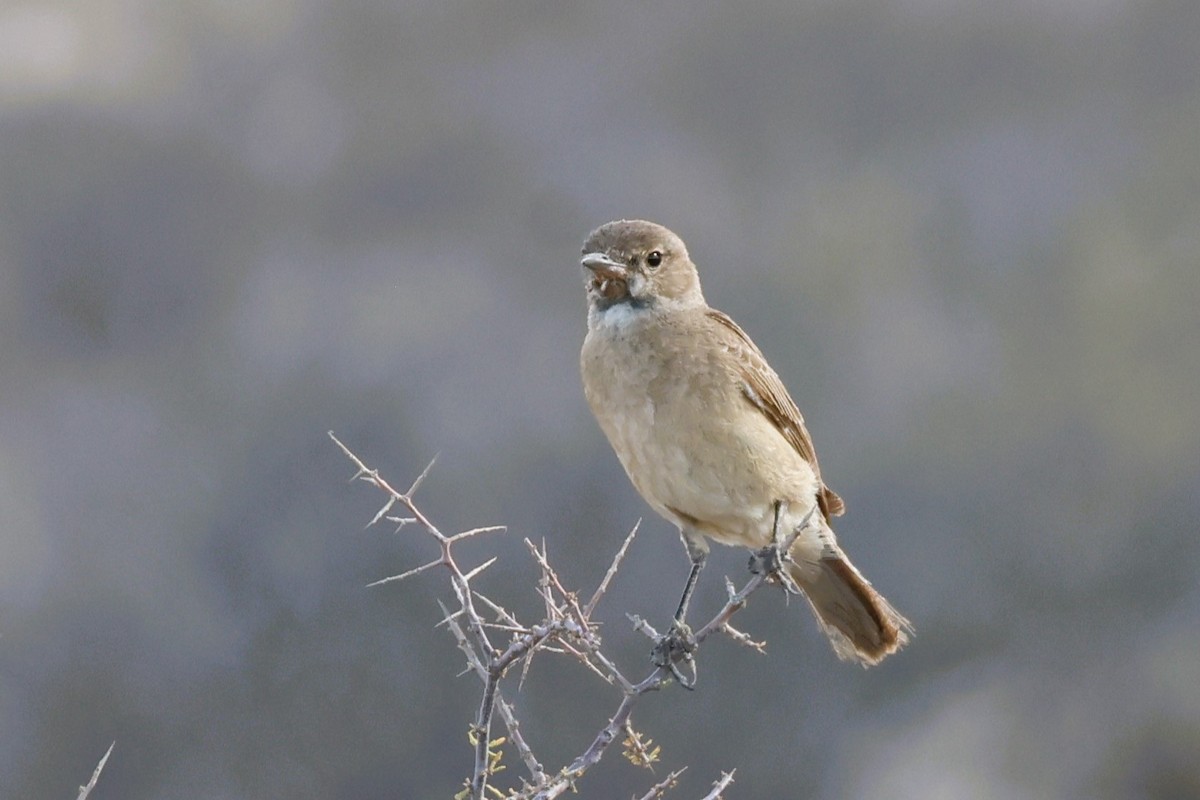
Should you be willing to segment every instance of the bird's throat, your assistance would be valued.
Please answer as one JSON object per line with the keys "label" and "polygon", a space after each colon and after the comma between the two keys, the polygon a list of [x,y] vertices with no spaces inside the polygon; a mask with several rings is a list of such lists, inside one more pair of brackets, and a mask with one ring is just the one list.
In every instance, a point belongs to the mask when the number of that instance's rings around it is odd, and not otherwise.
{"label": "bird's throat", "polygon": [[594,329],[623,330],[646,318],[654,306],[654,300],[650,298],[635,298],[625,293],[620,298],[611,300],[601,296],[595,298],[589,314],[590,327]]}

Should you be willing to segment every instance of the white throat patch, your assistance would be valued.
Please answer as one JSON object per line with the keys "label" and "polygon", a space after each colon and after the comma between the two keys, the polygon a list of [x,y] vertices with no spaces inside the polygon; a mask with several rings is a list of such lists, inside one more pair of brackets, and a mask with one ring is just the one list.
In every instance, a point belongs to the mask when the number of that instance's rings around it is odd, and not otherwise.
{"label": "white throat patch", "polygon": [[618,302],[605,309],[592,308],[589,315],[592,329],[610,331],[622,331],[646,318],[649,312],[646,308],[638,307],[629,302]]}

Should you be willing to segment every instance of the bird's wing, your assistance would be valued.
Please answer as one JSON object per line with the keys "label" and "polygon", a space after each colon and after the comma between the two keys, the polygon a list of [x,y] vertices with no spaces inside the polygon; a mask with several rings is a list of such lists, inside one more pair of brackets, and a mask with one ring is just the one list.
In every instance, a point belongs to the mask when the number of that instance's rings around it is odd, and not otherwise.
{"label": "bird's wing", "polygon": [[843,514],[845,506],[841,498],[824,484],[821,479],[815,449],[800,412],[778,376],[769,365],[761,352],[748,336],[730,317],[715,309],[707,309],[706,314],[717,322],[725,346],[735,358],[741,374],[742,392],[746,399],[764,415],[794,448],[813,468],[820,486],[817,498],[822,511],[827,517]]}

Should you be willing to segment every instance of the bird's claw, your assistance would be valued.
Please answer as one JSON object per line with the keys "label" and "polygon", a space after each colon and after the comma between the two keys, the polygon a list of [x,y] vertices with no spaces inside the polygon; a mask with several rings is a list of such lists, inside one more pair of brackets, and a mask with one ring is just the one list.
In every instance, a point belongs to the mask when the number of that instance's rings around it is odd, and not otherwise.
{"label": "bird's claw", "polygon": [[[696,669],[693,654],[698,646],[691,629],[686,623],[676,620],[668,632],[664,635],[658,638],[651,652],[651,659],[655,666],[669,670],[677,682],[685,689],[693,690],[696,679]],[[679,666],[685,663],[690,669],[691,677],[686,677]]]}

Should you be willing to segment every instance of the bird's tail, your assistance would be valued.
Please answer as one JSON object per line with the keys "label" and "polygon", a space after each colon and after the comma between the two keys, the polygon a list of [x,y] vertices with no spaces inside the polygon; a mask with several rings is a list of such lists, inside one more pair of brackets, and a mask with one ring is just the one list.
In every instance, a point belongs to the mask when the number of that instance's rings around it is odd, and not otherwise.
{"label": "bird's tail", "polygon": [[789,568],[790,574],[805,594],[839,658],[869,666],[875,665],[905,645],[913,629],[911,623],[894,609],[886,599],[863,577],[837,545],[831,531],[825,529],[819,556],[807,543],[798,540],[792,549],[793,564]]}

